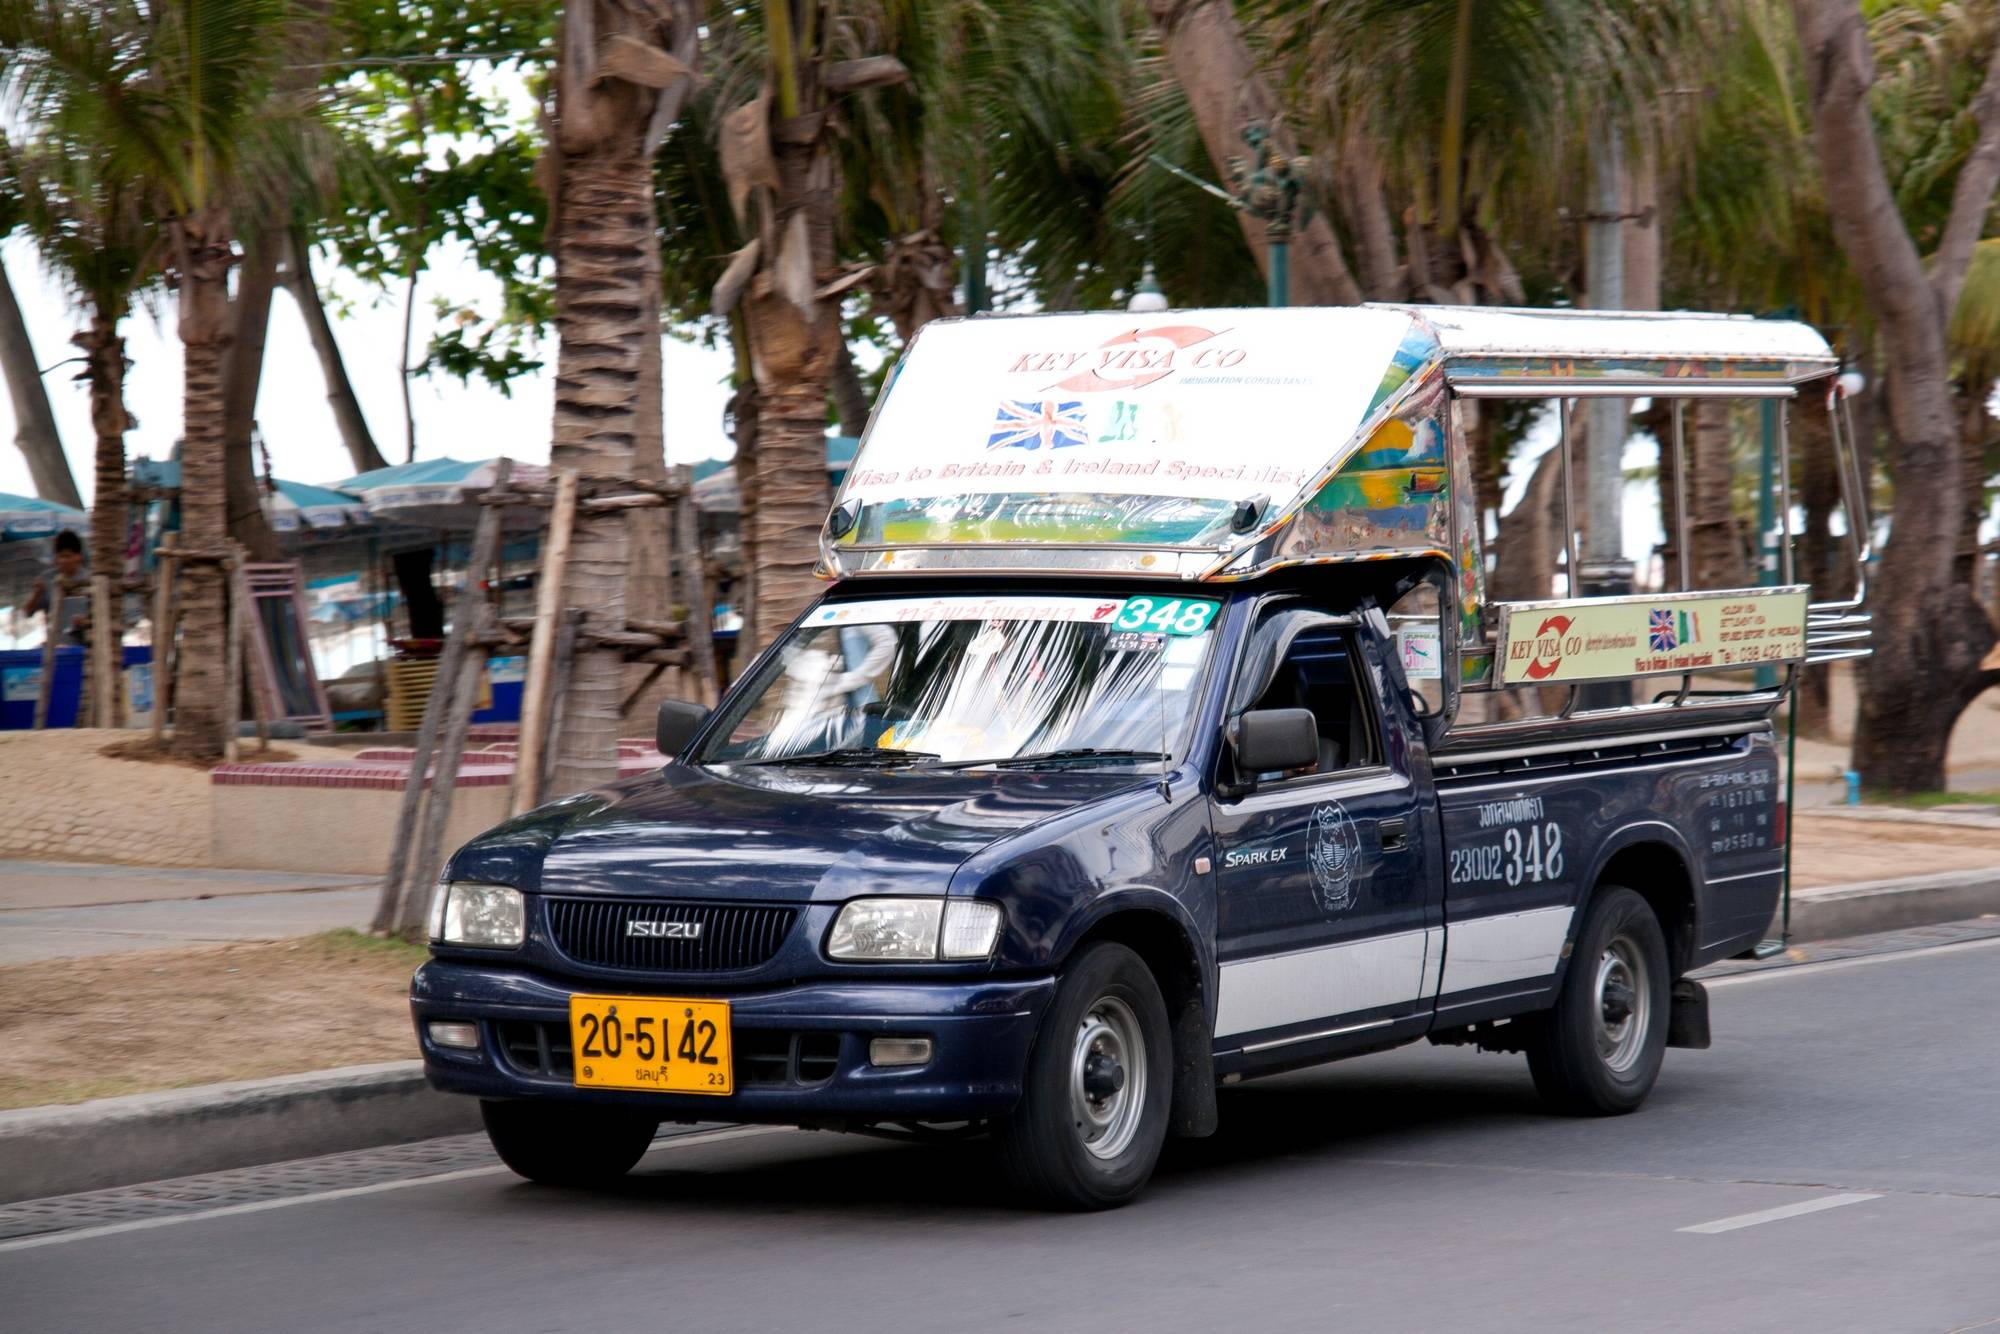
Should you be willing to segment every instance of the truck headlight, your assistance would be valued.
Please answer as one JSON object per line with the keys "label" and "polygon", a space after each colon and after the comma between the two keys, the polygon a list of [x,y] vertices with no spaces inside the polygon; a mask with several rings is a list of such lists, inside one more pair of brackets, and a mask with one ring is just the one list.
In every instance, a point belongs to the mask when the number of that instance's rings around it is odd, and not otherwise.
{"label": "truck headlight", "polygon": [[979,959],[991,954],[1002,916],[998,904],[967,899],[889,898],[852,899],[841,909],[827,938],[826,953],[833,959],[869,961],[922,961]]}
{"label": "truck headlight", "polygon": [[526,900],[520,891],[511,887],[464,882],[441,882],[434,900],[431,927],[431,938],[442,943],[497,948],[516,948],[523,944]]}

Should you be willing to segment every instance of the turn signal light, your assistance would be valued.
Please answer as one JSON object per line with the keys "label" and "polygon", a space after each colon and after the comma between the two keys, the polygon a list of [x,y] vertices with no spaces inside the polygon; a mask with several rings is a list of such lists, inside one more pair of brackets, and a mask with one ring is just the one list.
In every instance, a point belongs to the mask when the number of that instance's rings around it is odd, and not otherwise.
{"label": "turn signal light", "polygon": [[933,1048],[932,1040],[928,1038],[877,1037],[870,1041],[870,1063],[877,1066],[910,1066],[926,1064],[932,1058]]}

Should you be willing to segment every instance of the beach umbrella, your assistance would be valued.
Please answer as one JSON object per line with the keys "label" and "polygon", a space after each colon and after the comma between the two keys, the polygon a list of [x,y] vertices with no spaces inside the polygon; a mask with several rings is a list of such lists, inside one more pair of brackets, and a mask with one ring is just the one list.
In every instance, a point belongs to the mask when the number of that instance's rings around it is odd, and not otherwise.
{"label": "beach umbrella", "polygon": [[364,498],[337,489],[273,478],[272,489],[265,497],[264,506],[268,520],[276,532],[290,532],[304,528],[317,530],[369,526],[372,518]]}
{"label": "beach umbrella", "polygon": [[[366,503],[361,497],[330,487],[275,478],[258,481],[265,515],[273,531],[284,535],[303,531],[363,527],[372,523]],[[178,492],[181,481],[181,466],[177,460],[138,460],[133,461],[134,485]]]}
{"label": "beach umbrella", "polygon": [[0,541],[15,541],[50,537],[65,527],[75,529],[81,538],[87,518],[85,511],[38,498],[0,492]]}
{"label": "beach umbrella", "polygon": [[[370,471],[334,484],[336,489],[359,496],[376,522],[406,526],[453,530],[471,530],[477,520],[477,496],[494,485],[499,459],[461,460],[442,458],[422,460]],[[509,527],[539,527],[544,514],[534,506],[513,507],[507,515]],[[549,473],[545,467],[514,462],[511,476],[516,482],[546,482]]]}

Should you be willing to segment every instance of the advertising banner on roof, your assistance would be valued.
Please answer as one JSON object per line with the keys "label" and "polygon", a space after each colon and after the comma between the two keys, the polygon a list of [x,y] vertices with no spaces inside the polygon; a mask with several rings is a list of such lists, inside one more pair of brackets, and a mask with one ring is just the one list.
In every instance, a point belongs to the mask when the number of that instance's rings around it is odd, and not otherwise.
{"label": "advertising banner on roof", "polygon": [[[1102,528],[1126,541],[1150,524],[1164,532],[1183,519],[1207,517],[1210,507],[1196,504],[1183,516],[1172,501],[1232,501],[1261,494],[1281,503],[1292,496],[1350,439],[1372,406],[1404,379],[1417,358],[1397,355],[1415,326],[1403,312],[1348,308],[1321,310],[1231,310],[981,318],[933,323],[916,339],[900,368],[842,491],[842,500],[869,507],[890,506],[920,526],[963,519],[968,514],[1026,529]],[[1135,520],[1133,498],[1147,498]]]}
{"label": "advertising banner on roof", "polygon": [[1507,686],[1560,684],[1651,675],[1721,671],[1804,660],[1808,589],[1804,586],[1502,604],[1502,683]]}

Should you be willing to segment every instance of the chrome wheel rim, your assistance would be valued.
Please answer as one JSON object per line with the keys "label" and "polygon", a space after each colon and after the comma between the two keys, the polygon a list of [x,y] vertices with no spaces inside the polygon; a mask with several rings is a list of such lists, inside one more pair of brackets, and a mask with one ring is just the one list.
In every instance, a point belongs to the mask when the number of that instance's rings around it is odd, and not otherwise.
{"label": "chrome wheel rim", "polygon": [[1136,1014],[1125,1001],[1105,995],[1094,1002],[1078,1024],[1069,1069],[1072,1121],[1085,1149],[1096,1158],[1113,1159],[1125,1152],[1137,1135],[1145,1101],[1148,1074],[1144,1044]]}
{"label": "chrome wheel rim", "polygon": [[1597,1019],[1597,1043],[1600,1056],[1608,1068],[1621,1074],[1630,1070],[1639,1060],[1651,1022],[1652,998],[1643,954],[1635,938],[1621,933],[1607,944],[1597,964],[1593,1008]]}

